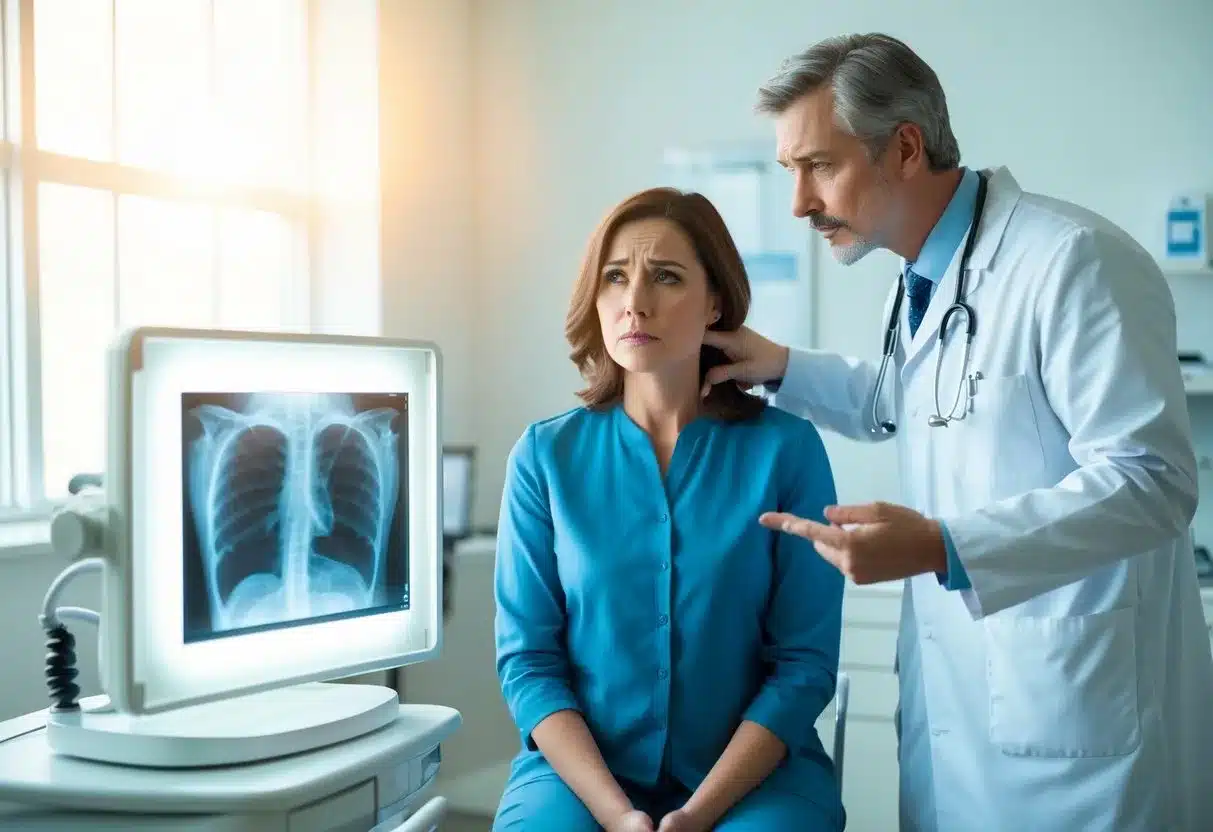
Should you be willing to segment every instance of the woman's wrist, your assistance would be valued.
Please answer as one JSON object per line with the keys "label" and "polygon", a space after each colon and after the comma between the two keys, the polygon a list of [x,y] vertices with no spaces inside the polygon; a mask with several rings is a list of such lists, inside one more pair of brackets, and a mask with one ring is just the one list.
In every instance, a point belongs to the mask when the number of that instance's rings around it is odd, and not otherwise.
{"label": "woman's wrist", "polygon": [[711,800],[701,793],[694,793],[681,808],[681,810],[695,829],[710,829],[719,819],[723,815],[725,807],[713,806]]}
{"label": "woman's wrist", "polygon": [[616,785],[617,794],[606,796],[603,800],[603,807],[597,812],[591,811],[597,821],[606,829],[611,829],[621,818],[634,811],[634,807],[624,791]]}

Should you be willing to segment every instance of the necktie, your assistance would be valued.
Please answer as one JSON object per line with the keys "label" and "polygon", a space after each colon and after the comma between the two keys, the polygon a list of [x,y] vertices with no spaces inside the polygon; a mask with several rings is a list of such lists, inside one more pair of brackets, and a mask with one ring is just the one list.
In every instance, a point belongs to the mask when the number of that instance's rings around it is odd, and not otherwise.
{"label": "necktie", "polygon": [[912,270],[907,269],[906,276],[907,280],[906,293],[909,300],[908,319],[911,337],[915,335],[921,323],[930,301],[933,284],[929,279],[916,274]]}

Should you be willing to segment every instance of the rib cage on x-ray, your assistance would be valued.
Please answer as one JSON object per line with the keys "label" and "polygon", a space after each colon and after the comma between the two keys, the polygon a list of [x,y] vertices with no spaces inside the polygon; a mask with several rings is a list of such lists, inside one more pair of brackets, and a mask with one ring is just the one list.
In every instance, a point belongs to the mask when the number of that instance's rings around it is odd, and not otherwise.
{"label": "rib cage on x-ray", "polygon": [[385,407],[358,413],[349,394],[250,394],[244,413],[208,403],[193,410],[203,429],[190,451],[190,500],[199,534],[213,632],[309,618],[379,606],[392,600],[383,597],[385,555],[395,513],[399,478],[396,431],[391,423],[398,413]]}

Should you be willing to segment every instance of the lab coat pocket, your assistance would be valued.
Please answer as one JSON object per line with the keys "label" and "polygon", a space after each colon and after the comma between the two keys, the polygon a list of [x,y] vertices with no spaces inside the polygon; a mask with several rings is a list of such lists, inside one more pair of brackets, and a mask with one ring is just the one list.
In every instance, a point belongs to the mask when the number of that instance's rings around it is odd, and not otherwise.
{"label": "lab coat pocket", "polygon": [[1104,757],[1131,754],[1140,743],[1140,721],[1137,691],[1135,609],[1123,608],[1082,616],[1049,618],[996,616],[985,620],[989,695],[989,739],[1007,755],[1049,757]]}

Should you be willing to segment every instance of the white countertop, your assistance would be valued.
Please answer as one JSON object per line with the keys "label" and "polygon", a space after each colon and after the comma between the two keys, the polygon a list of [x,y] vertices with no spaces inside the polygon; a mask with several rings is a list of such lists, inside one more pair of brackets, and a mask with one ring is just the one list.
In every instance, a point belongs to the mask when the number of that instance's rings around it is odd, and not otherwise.
{"label": "white countertop", "polygon": [[479,557],[495,557],[496,551],[496,537],[492,535],[476,535],[459,541],[455,546],[455,552],[456,558]]}
{"label": "white countertop", "polygon": [[867,595],[896,596],[902,595],[904,582],[901,580],[892,581],[860,585],[847,581],[846,592],[856,592]]}

